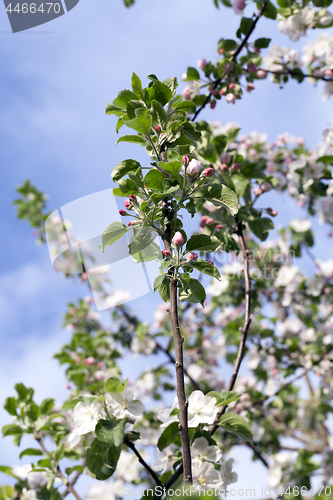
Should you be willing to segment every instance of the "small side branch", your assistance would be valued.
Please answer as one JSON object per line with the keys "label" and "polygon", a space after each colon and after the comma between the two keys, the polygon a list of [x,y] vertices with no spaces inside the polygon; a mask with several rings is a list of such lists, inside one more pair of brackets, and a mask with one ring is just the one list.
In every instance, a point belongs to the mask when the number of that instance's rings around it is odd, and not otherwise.
{"label": "small side branch", "polygon": [[141,465],[145,468],[148,473],[154,480],[158,486],[162,486],[162,483],[157,475],[150,467],[145,461],[135,446],[133,442],[126,440],[125,439],[124,444],[130,448],[137,457]]}

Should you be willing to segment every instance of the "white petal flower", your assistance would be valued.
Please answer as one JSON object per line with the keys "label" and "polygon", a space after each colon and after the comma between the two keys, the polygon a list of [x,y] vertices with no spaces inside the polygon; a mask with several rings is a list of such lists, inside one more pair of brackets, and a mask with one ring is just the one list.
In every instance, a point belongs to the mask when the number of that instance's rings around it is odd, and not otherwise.
{"label": "white petal flower", "polygon": [[29,485],[30,488],[35,489],[39,489],[46,485],[49,481],[50,477],[48,477],[46,472],[42,471],[43,472],[36,472],[32,471],[31,473],[30,471],[27,477],[27,481]]}
{"label": "white petal flower", "polygon": [[37,500],[37,495],[35,490],[31,489],[27,490],[26,488],[23,488],[22,493],[20,497],[20,500]]}
{"label": "white petal flower", "polygon": [[237,473],[232,471],[232,465],[235,459],[231,458],[229,459],[223,463],[220,470],[220,474],[222,479],[222,486],[225,491],[227,487],[230,484],[237,482],[238,478],[238,477]]}
{"label": "white petal flower", "polygon": [[196,390],[190,395],[188,399],[189,403],[188,408],[188,427],[197,427],[201,423],[207,424],[209,425],[214,423],[219,408],[216,407],[216,397],[205,396],[200,390]]}
{"label": "white petal flower", "polygon": [[115,500],[116,497],[123,497],[124,491],[124,482],[119,479],[115,481],[103,481],[97,482],[90,486],[87,496],[88,500]]}
{"label": "white petal flower", "polygon": [[311,226],[311,221],[306,219],[302,220],[301,219],[297,219],[289,222],[289,225],[293,231],[301,233],[309,230]]}
{"label": "white petal flower", "polygon": [[73,433],[76,435],[83,435],[88,433],[94,431],[97,423],[100,418],[101,410],[101,404],[96,401],[91,403],[87,400],[84,400],[84,402],[80,402],[75,406],[73,414]]}
{"label": "white petal flower", "polygon": [[16,465],[12,467],[12,474],[20,479],[26,479],[28,475],[28,474],[32,469],[31,465],[30,464],[26,464],[22,466],[20,466]]}
{"label": "white petal flower", "polygon": [[322,261],[318,259],[317,261],[316,259],[316,263],[319,269],[320,273],[320,275],[325,277],[328,278],[332,278],[333,276],[333,260],[331,259],[327,261]]}
{"label": "white petal flower", "polygon": [[229,286],[229,281],[228,277],[224,274],[221,274],[221,281],[214,280],[208,287],[207,289],[207,293],[213,296],[219,296],[227,290]]}
{"label": "white petal flower", "polygon": [[267,483],[270,488],[276,488],[280,483],[282,476],[282,471],[281,466],[277,465],[270,467],[268,472]]}
{"label": "white petal flower", "polygon": [[170,414],[175,408],[179,408],[178,400],[177,395],[174,399],[174,402],[171,408],[164,408],[159,411],[157,416],[160,421],[162,422],[161,427],[162,428],[166,428],[171,423],[179,420],[179,419],[178,415],[177,415],[170,416]]}
{"label": "white petal flower", "polygon": [[306,30],[312,26],[316,12],[315,9],[309,9],[308,7],[304,7],[297,13],[290,16],[286,19],[280,15],[278,19],[282,19],[278,25],[278,29],[283,33],[287,35],[292,41],[297,41],[302,36],[306,35]]}
{"label": "white petal flower", "polygon": [[168,447],[161,451],[157,450],[157,460],[152,464],[151,468],[156,471],[160,472],[162,474],[170,470],[173,470],[173,465],[178,459],[174,454],[171,449],[172,448]]}
{"label": "white petal flower", "polygon": [[133,392],[127,388],[119,393],[107,393],[105,400],[109,411],[117,418],[121,419],[125,417],[128,417],[135,420],[141,418],[144,410],[144,406],[143,403],[137,400],[134,400]]}
{"label": "white petal flower", "polygon": [[206,461],[215,463],[219,461],[222,457],[222,453],[219,447],[215,445],[209,445],[208,441],[203,437],[195,439],[194,443],[191,448],[191,453],[192,461],[193,465],[199,466]]}
{"label": "white petal flower", "polygon": [[290,284],[295,278],[299,272],[299,268],[297,266],[293,266],[283,265],[279,270],[277,276],[277,277],[274,283],[274,287],[277,288],[281,286],[286,286]]}
{"label": "white petal flower", "polygon": [[214,467],[214,465],[206,462],[201,464],[200,466],[193,465],[192,472],[193,480],[193,484],[198,490],[203,489],[212,489],[217,488],[222,485],[221,477],[218,472]]}

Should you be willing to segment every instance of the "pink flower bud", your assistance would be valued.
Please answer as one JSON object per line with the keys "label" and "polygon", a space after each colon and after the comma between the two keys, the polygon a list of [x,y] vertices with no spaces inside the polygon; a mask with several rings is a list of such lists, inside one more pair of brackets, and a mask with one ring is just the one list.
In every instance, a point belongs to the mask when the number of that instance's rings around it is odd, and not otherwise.
{"label": "pink flower bud", "polygon": [[219,48],[219,53],[222,54],[226,51],[224,50],[226,49],[222,48],[220,50]]}
{"label": "pink flower bud", "polygon": [[84,365],[88,366],[94,364],[96,360],[95,359],[93,356],[90,356],[84,359]]}
{"label": "pink flower bud", "polygon": [[234,3],[233,7],[239,11],[243,11],[246,6],[246,4],[244,0],[238,0]]}
{"label": "pink flower bud", "polygon": [[213,99],[210,103],[210,108],[213,109],[216,107],[216,101],[214,100]]}
{"label": "pink flower bud", "polygon": [[226,94],[226,90],[225,89],[221,89],[219,92],[220,96],[222,96]]}
{"label": "pink flower bud", "polygon": [[186,258],[188,260],[196,260],[198,259],[198,255],[194,252],[192,252],[188,254]]}
{"label": "pink flower bud", "polygon": [[228,153],[223,152],[222,154],[221,152],[220,158],[221,162],[226,164],[230,163],[231,159],[231,155]]}
{"label": "pink flower bud", "polygon": [[203,169],[202,175],[206,177],[208,177],[214,175],[215,172],[214,169],[215,168],[209,167],[204,170]]}
{"label": "pink flower bud", "polygon": [[247,68],[250,73],[252,73],[256,71],[257,69],[256,65],[252,63],[251,63],[247,65]]}
{"label": "pink flower bud", "polygon": [[241,163],[236,163],[232,165],[230,169],[232,170],[230,171],[236,171],[240,169],[241,167]]}
{"label": "pink flower bud", "polygon": [[218,230],[222,228],[222,225],[221,224],[217,224],[216,226],[216,230],[217,228]]}
{"label": "pink flower bud", "polygon": [[225,98],[227,102],[228,103],[232,103],[234,104],[236,99],[235,95],[231,93],[228,93]]}
{"label": "pink flower bud", "polygon": [[82,272],[84,273],[81,273],[80,280],[83,281],[87,280],[88,278],[88,274],[86,272]]}
{"label": "pink flower bud", "polygon": [[105,367],[104,362],[101,361],[97,363],[97,366],[100,368],[104,368]]}
{"label": "pink flower bud", "polygon": [[96,379],[96,380],[100,381],[104,380],[105,376],[105,372],[101,370],[99,370],[95,372],[94,375]]}
{"label": "pink flower bud", "polygon": [[215,222],[213,218],[209,217],[206,219],[206,225],[210,226],[214,225]]}
{"label": "pink flower bud", "polygon": [[207,220],[209,216],[205,215],[202,215],[201,217],[201,221],[203,222],[207,222],[205,221]]}
{"label": "pink flower bud", "polygon": [[197,66],[201,69],[203,69],[206,64],[207,64],[207,60],[205,59],[201,59],[197,61]]}
{"label": "pink flower bud", "polygon": [[182,246],[184,243],[184,238],[181,232],[179,231],[177,231],[172,239],[172,244],[175,246]]}
{"label": "pink flower bud", "polygon": [[188,165],[187,169],[186,171],[188,175],[193,176],[198,174],[201,169],[201,163],[195,159],[192,159]]}
{"label": "pink flower bud", "polygon": [[126,225],[129,226],[135,225],[136,221],[134,220],[131,221]]}
{"label": "pink flower bud", "polygon": [[303,145],[304,143],[304,139],[302,137],[298,137],[296,143],[297,141],[297,145]]}
{"label": "pink flower bud", "polygon": [[214,262],[210,260],[207,259],[206,262],[210,263],[211,265],[215,266]]}
{"label": "pink flower bud", "polygon": [[132,203],[136,203],[137,201],[137,199],[135,195],[131,194],[130,196],[129,194],[129,198]]}
{"label": "pink flower bud", "polygon": [[69,389],[67,390],[71,389],[71,388],[70,384],[66,384],[66,389]]}
{"label": "pink flower bud", "polygon": [[158,134],[161,130],[161,127],[160,126],[156,126],[155,130]]}
{"label": "pink flower bud", "polygon": [[182,90],[182,95],[185,100],[191,100],[191,92],[189,87],[185,87],[183,91]]}
{"label": "pink flower bud", "polygon": [[247,87],[246,88],[248,92],[250,92],[254,90],[255,89],[255,85],[253,83],[249,83]]}
{"label": "pink flower bud", "polygon": [[332,69],[326,69],[324,72],[325,75],[328,76],[332,76],[333,72]]}
{"label": "pink flower bud", "polygon": [[220,170],[223,172],[227,171],[228,170],[228,166],[224,163],[220,166]]}
{"label": "pink flower bud", "polygon": [[263,181],[260,185],[260,187],[263,193],[264,192],[269,192],[272,188],[271,184],[265,181]]}
{"label": "pink flower bud", "polygon": [[124,204],[125,208],[130,208],[131,204],[131,202],[129,200],[125,200]]}
{"label": "pink flower bud", "polygon": [[171,255],[171,254],[170,250],[166,249],[164,249],[162,253],[163,253],[164,257],[170,257]]}
{"label": "pink flower bud", "polygon": [[185,156],[182,157],[183,164],[187,165],[189,162],[189,157],[185,155]]}
{"label": "pink flower bud", "polygon": [[278,213],[276,210],[272,210],[270,207],[268,210],[267,208],[267,212],[270,216],[275,217],[279,214]]}
{"label": "pink flower bud", "polygon": [[267,72],[265,70],[261,69],[259,69],[256,74],[259,79],[265,79],[267,76]]}
{"label": "pink flower bud", "polygon": [[122,216],[126,216],[127,214],[127,212],[123,210],[119,210],[119,214]]}
{"label": "pink flower bud", "polygon": [[262,191],[260,187],[256,188],[255,187],[254,192],[253,190],[255,196],[260,196],[262,193]]}
{"label": "pink flower bud", "polygon": [[233,88],[234,90],[236,86],[235,83],[233,83],[233,82],[229,84],[229,89],[233,90]]}

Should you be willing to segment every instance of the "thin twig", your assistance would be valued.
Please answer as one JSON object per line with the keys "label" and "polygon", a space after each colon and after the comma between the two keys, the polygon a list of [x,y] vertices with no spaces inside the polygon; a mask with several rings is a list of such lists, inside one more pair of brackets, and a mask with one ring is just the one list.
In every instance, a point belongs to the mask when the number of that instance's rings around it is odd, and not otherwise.
{"label": "thin twig", "polygon": [[[74,486],[81,475],[82,473],[78,471],[77,470],[73,477],[69,483],[69,484],[72,488]],[[70,490],[68,486],[65,491],[61,494],[61,499],[63,500],[70,492]],[[85,464],[85,460],[83,460],[82,466],[84,469]]]}
{"label": "thin twig", "polygon": [[162,483],[157,475],[150,467],[145,461],[135,446],[134,443],[128,440],[124,440],[124,444],[130,448],[134,453],[137,457],[139,461],[154,480],[155,481],[157,485],[161,486],[163,484]]}
{"label": "thin twig", "polygon": [[[326,82],[332,82],[333,78],[324,75],[320,76],[317,76],[309,74],[302,73],[302,74],[294,70],[288,68],[284,68],[284,71],[275,70],[270,70],[263,68],[259,68],[269,73],[284,76],[284,75],[299,76],[297,77],[312,78],[318,80],[322,80]],[[248,72],[248,70],[244,68],[242,69],[246,72]]]}

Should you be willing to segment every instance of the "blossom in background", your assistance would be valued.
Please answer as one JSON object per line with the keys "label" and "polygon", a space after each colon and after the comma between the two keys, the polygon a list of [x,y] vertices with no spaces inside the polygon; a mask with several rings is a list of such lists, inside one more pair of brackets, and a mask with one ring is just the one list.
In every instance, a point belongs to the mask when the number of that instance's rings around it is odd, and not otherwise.
{"label": "blossom in background", "polygon": [[296,277],[300,269],[296,266],[292,266],[284,265],[279,269],[274,285],[275,288],[282,287],[280,286],[285,287],[291,283]]}
{"label": "blossom in background", "polygon": [[293,41],[297,41],[300,37],[305,35],[308,28],[312,27],[316,11],[307,7],[304,7],[297,13],[285,18],[279,13],[277,19],[281,20],[278,26],[279,31],[285,34]]}
{"label": "blossom in background", "polygon": [[[139,474],[140,470],[138,464],[137,457],[132,453],[127,452],[126,450],[122,450],[120,457],[117,464],[117,468],[114,475],[116,479],[120,479],[125,482],[130,484],[140,478]],[[139,451],[144,460],[148,460],[148,454],[144,451]],[[123,496],[123,490],[122,492],[121,497]]]}
{"label": "blossom in background", "polygon": [[218,471],[214,469],[214,465],[206,462],[198,466],[193,465],[192,472],[193,482],[193,486],[197,488],[198,490],[203,489],[212,489],[220,487],[222,483],[221,477]]}
{"label": "blossom in background", "polygon": [[221,281],[214,280],[207,288],[206,293],[216,297],[219,296],[228,289],[230,283],[228,278],[225,274],[221,274]]}
{"label": "blossom in background", "polygon": [[146,334],[143,339],[139,339],[139,337],[138,336],[134,336],[131,343],[131,350],[136,356],[140,353],[147,355],[151,354],[154,350],[156,346],[156,342],[150,337]]}
{"label": "blossom in background", "polygon": [[134,399],[133,393],[130,389],[126,388],[122,392],[118,393],[107,393],[105,399],[108,410],[113,415],[117,418],[121,419],[125,417],[128,417],[135,420],[141,418],[144,410],[144,406],[142,402]]}
{"label": "blossom in background", "polygon": [[172,451],[170,446],[161,451],[157,450],[157,460],[151,465],[152,469],[161,473],[162,474],[170,470],[173,470],[173,465],[178,459],[178,457],[174,455]]}
{"label": "blossom in background", "polygon": [[88,492],[87,496],[88,500],[114,500],[118,497],[123,497],[124,482],[120,480],[114,480],[112,481],[99,481],[91,485]]}
{"label": "blossom in background", "polygon": [[309,230],[311,226],[311,221],[307,219],[301,220],[302,219],[297,219],[289,222],[289,225],[293,231],[301,233]]}
{"label": "blossom in background", "polygon": [[31,489],[28,490],[25,488],[24,487],[20,496],[20,500],[37,500],[37,495],[35,490]]}
{"label": "blossom in background", "polygon": [[208,441],[204,437],[196,438],[191,448],[191,453],[192,461],[193,465],[198,467],[206,461],[215,463],[219,461],[222,457],[222,453],[219,447],[215,445],[209,445]]}
{"label": "blossom in background", "polygon": [[18,478],[23,480],[27,478],[28,474],[32,469],[31,465],[30,464],[26,464],[22,466],[14,465],[11,470],[13,475]]}
{"label": "blossom in background", "polygon": [[224,462],[221,467],[220,472],[220,473],[222,481],[222,486],[225,491],[229,484],[231,484],[237,482],[238,478],[238,476],[236,472],[232,471],[232,465],[235,459],[231,458]]}
{"label": "blossom in background", "polygon": [[189,403],[188,408],[188,427],[197,427],[201,423],[210,425],[214,423],[219,408],[216,407],[216,397],[205,396],[200,390],[195,390],[197,391],[192,392],[188,399]]}
{"label": "blossom in background", "polygon": [[320,275],[325,277],[328,278],[332,278],[333,276],[333,260],[331,259],[327,261],[322,261],[319,259],[316,260],[316,265],[317,265],[319,269]]}
{"label": "blossom in background", "polygon": [[160,410],[157,415],[158,419],[162,422],[161,427],[162,428],[166,428],[169,424],[173,422],[178,421],[178,415],[176,415],[170,416],[170,414],[175,408],[179,408],[178,400],[177,395],[174,399],[174,402],[171,408],[165,408]]}

